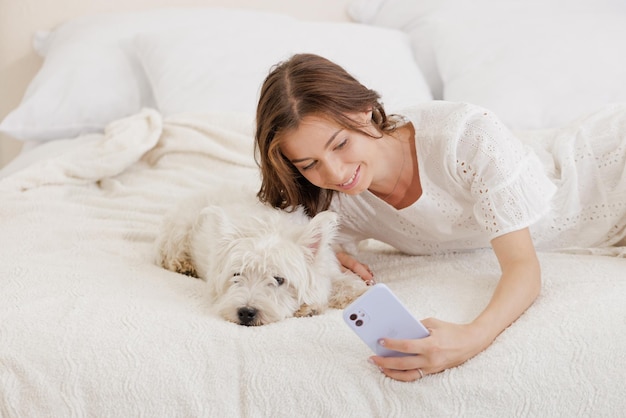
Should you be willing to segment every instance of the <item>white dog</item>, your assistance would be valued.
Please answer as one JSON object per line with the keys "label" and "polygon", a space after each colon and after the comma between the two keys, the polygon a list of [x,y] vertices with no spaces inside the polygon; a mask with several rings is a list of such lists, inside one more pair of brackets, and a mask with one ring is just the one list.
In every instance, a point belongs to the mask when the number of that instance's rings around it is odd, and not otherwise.
{"label": "white dog", "polygon": [[157,263],[166,269],[200,278],[209,284],[214,312],[228,321],[247,326],[267,324],[295,316],[308,316],[322,313],[327,307],[342,309],[367,289],[367,285],[357,276],[350,272],[343,272],[332,247],[337,227],[337,214],[327,211],[310,218],[300,209],[291,213],[272,208],[259,202],[252,190],[244,190],[240,186],[226,187],[186,199],[165,217],[156,241]]}

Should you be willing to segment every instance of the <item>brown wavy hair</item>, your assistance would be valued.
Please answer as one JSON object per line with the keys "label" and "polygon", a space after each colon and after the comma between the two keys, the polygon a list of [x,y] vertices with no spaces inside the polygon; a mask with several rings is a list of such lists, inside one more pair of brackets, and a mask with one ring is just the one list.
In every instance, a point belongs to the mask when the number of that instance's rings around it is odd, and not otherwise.
{"label": "brown wavy hair", "polygon": [[[293,210],[297,205],[302,205],[309,216],[313,216],[319,212],[328,209],[335,191],[320,188],[310,183],[282,153],[280,149],[280,138],[282,133],[297,129],[303,118],[312,115],[321,116],[333,121],[344,129],[360,132],[373,138],[377,138],[396,129],[396,119],[386,115],[380,96],[376,91],[367,88],[340,66],[329,60],[314,54],[296,54],[287,60],[279,63],[272,68],[262,84],[256,115],[255,148],[255,159],[261,171],[262,180],[261,187],[257,195],[260,201],[280,209]],[[372,123],[381,135],[377,137],[365,130],[365,126],[349,118],[347,114],[365,112],[372,111]]]}

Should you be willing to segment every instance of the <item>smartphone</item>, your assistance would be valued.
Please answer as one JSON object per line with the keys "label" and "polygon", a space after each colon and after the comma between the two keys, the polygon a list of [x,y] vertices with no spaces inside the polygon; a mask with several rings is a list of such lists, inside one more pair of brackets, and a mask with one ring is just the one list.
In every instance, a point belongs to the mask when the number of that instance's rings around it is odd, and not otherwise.
{"label": "smartphone", "polygon": [[378,340],[384,337],[398,339],[417,339],[429,336],[429,332],[420,321],[415,318],[389,288],[385,284],[379,283],[369,289],[343,310],[343,319],[348,325],[376,355],[387,357],[407,356],[412,354],[403,353],[388,349],[378,344]]}

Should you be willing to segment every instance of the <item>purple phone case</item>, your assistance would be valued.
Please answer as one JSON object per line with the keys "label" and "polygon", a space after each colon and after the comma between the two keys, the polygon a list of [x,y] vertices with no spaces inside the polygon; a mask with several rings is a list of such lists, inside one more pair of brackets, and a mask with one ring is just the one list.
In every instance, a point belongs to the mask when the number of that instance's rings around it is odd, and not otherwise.
{"label": "purple phone case", "polygon": [[367,344],[376,355],[388,357],[411,355],[387,349],[379,344],[378,340],[384,337],[398,339],[414,339],[423,338],[429,335],[428,331],[419,320],[414,317],[386,285],[380,283],[375,285],[345,308],[343,312],[343,317],[348,326]]}

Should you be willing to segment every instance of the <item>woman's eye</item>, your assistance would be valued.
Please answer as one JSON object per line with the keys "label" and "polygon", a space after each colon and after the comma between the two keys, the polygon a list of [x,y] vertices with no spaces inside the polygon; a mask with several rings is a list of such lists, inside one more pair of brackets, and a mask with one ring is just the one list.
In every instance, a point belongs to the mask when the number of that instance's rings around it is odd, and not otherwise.
{"label": "woman's eye", "polygon": [[283,284],[285,279],[282,277],[278,276],[274,276],[274,278],[278,286],[284,285]]}
{"label": "woman's eye", "polygon": [[307,165],[302,167],[301,169],[304,171],[308,170],[314,167],[316,163],[317,162],[311,162],[311,163]]}
{"label": "woman's eye", "polygon": [[335,148],[337,150],[339,150],[343,148],[347,145],[348,141],[348,139],[344,139],[343,141],[338,144]]}

